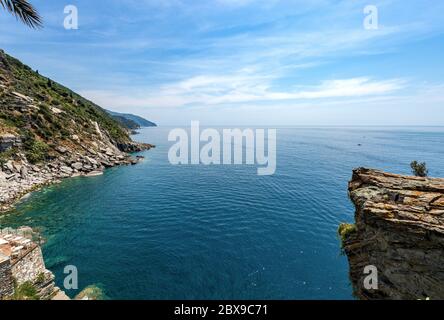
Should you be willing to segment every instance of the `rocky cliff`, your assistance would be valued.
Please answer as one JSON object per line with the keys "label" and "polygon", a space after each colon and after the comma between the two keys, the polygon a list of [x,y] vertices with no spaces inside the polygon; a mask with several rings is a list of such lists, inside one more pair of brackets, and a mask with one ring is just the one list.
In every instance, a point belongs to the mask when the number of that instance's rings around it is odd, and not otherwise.
{"label": "rocky cliff", "polygon": [[[375,170],[361,168],[354,171],[349,187],[350,198],[356,206],[355,225],[342,225],[339,230],[343,243],[343,249],[348,258],[350,266],[350,276],[356,298],[364,299],[444,299],[444,179],[411,177],[387,173]],[[365,281],[369,274],[363,274],[367,266],[376,266],[377,289],[369,288]]]}
{"label": "rocky cliff", "polygon": [[52,299],[56,296],[67,296],[56,286],[54,281],[55,277],[53,273],[47,270],[43,259],[43,255],[39,244],[33,241],[37,235],[29,228],[23,227],[16,230],[8,228],[4,229],[0,229],[0,300],[32,300],[36,299],[43,300],[48,300]]}
{"label": "rocky cliff", "polygon": [[7,210],[20,197],[42,185],[55,182],[62,178],[83,175],[96,175],[101,173],[105,168],[123,164],[135,164],[137,160],[130,157],[126,152],[135,152],[151,148],[151,145],[133,142],[130,137],[130,132],[110,116],[105,110],[70,90],[37,72],[0,50],[0,211]]}

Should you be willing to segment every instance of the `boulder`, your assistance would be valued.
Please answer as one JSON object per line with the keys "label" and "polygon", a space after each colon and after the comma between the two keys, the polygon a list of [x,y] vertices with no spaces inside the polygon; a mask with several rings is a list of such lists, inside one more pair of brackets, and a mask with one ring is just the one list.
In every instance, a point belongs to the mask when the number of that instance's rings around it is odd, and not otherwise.
{"label": "boulder", "polygon": [[22,179],[27,179],[28,177],[28,170],[26,166],[22,166],[20,170],[20,174]]}
{"label": "boulder", "polygon": [[103,175],[103,171],[92,171],[88,173],[85,175],[88,177],[94,177]]}
{"label": "boulder", "polygon": [[57,151],[62,154],[66,154],[68,151],[65,147],[59,146],[57,148],[56,146],[56,151]]}
{"label": "boulder", "polygon": [[91,164],[95,166],[99,165],[98,164],[98,162],[94,159],[91,158],[87,156],[85,157],[86,161],[87,161]]}
{"label": "boulder", "polygon": [[60,168],[60,172],[61,170],[62,172],[67,174],[71,174],[73,173],[73,169],[69,167],[65,166],[61,166]]}
{"label": "boulder", "polygon": [[72,164],[71,167],[76,170],[81,170],[83,168],[83,164],[80,162],[76,162]]}
{"label": "boulder", "polygon": [[114,151],[110,148],[106,148],[108,149],[105,149],[105,154],[110,157],[114,156],[115,155]]}
{"label": "boulder", "polygon": [[4,165],[4,169],[12,173],[13,171],[14,173],[14,166],[12,161],[11,160],[7,161]]}

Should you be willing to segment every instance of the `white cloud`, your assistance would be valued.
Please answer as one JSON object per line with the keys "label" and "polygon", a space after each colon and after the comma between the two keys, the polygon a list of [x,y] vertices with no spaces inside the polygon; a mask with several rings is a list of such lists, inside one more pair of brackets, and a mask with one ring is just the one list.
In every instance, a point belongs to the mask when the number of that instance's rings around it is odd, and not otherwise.
{"label": "white cloud", "polygon": [[347,98],[373,96],[389,94],[401,89],[405,86],[406,82],[402,79],[374,80],[365,77],[359,78],[328,80],[318,85],[301,87],[286,91],[273,90],[272,77],[259,76],[243,72],[241,73],[229,76],[198,76],[183,81],[162,86],[155,90],[148,91],[144,93],[129,90],[129,95],[123,95],[108,91],[82,91],[83,95],[101,105],[116,109],[122,109],[134,107],[147,108],[222,105],[234,105],[243,103],[312,100],[334,98]]}

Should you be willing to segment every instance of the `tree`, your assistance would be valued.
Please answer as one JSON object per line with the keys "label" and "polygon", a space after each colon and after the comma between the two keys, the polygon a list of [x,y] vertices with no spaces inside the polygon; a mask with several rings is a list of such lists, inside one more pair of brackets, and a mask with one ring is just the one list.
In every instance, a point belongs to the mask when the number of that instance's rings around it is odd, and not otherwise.
{"label": "tree", "polygon": [[32,28],[38,28],[42,27],[42,19],[34,7],[26,0],[0,0],[0,3],[3,8],[8,11],[19,19],[28,26]]}
{"label": "tree", "polygon": [[415,176],[420,177],[427,177],[429,173],[425,162],[421,163],[417,162],[419,161],[414,161],[410,164],[412,171],[412,172]]}

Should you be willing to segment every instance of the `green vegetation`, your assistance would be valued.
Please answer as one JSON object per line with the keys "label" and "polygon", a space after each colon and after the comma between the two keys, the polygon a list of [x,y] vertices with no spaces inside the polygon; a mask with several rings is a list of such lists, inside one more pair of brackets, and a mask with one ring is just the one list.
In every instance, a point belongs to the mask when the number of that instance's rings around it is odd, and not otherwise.
{"label": "green vegetation", "polygon": [[[50,157],[56,145],[63,141],[72,146],[76,145],[75,141],[70,141],[74,135],[78,136],[82,142],[96,141],[100,138],[95,123],[99,125],[102,132],[116,145],[124,145],[131,141],[127,129],[120,123],[114,119],[103,109],[72,91],[48,78],[44,77],[19,61],[0,50],[0,83],[8,85],[0,87],[0,103],[3,107],[0,111],[0,132],[15,132],[24,138],[24,152],[30,162],[35,163],[41,162]],[[32,98],[29,102],[15,93]]]}
{"label": "green vegetation", "polygon": [[6,62],[15,79],[15,87],[16,91],[31,97],[37,101],[47,103],[39,106],[47,121],[52,122],[54,118],[49,109],[48,104],[58,107],[67,114],[67,117],[58,117],[60,121],[64,120],[59,118],[69,118],[84,124],[85,122],[96,121],[103,128],[107,130],[111,133],[111,137],[117,141],[128,138],[125,130],[101,108],[93,103],[87,100],[61,85],[53,81],[38,74],[18,60],[9,56],[4,54]]}
{"label": "green vegetation", "polygon": [[412,171],[412,172],[415,176],[420,177],[427,177],[429,173],[427,166],[425,162],[421,163],[418,162],[418,161],[414,161],[410,164]]}
{"label": "green vegetation", "polygon": [[17,149],[16,148],[12,148],[8,150],[3,152],[0,152],[0,166],[2,166],[9,160],[14,158],[17,153]]}
{"label": "green vegetation", "polygon": [[48,154],[49,148],[47,144],[41,141],[31,139],[25,143],[26,151],[26,156],[29,162],[33,164],[36,164],[44,161],[48,158]]}
{"label": "green vegetation", "polygon": [[114,114],[113,118],[117,121],[123,126],[128,129],[133,130],[140,129],[140,127],[137,123],[132,120],[126,118],[122,116],[115,116]]}
{"label": "green vegetation", "polygon": [[14,300],[40,300],[37,289],[32,282],[28,281],[18,286],[15,286],[15,292],[13,297],[11,298]]}
{"label": "green vegetation", "polygon": [[43,284],[45,282],[46,278],[45,274],[43,273],[39,273],[36,279],[36,283],[41,284]]}
{"label": "green vegetation", "polygon": [[136,115],[124,113],[119,113],[107,110],[107,112],[113,116],[120,117],[129,120],[133,122],[139,127],[154,127],[158,126],[156,124],[141,117]]}
{"label": "green vegetation", "polygon": [[27,25],[32,28],[37,28],[42,27],[42,20],[40,16],[36,10],[28,1],[24,0],[0,0],[0,6],[8,11]]}
{"label": "green vegetation", "polygon": [[356,225],[354,224],[353,224],[344,223],[339,226],[338,233],[341,238],[342,242],[345,242],[352,234],[356,233],[357,229]]}

